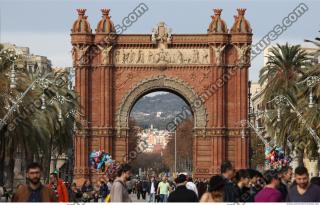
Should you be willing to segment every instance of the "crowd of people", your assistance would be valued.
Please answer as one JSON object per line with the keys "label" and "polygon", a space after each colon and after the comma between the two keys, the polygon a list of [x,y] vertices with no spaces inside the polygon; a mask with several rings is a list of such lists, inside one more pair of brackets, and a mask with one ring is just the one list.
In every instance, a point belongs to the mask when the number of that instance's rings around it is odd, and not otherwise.
{"label": "crowd of people", "polygon": [[[226,161],[221,166],[221,174],[211,177],[209,181],[193,180],[184,174],[179,174],[173,181],[169,181],[165,175],[159,182],[155,177],[151,177],[149,181],[145,179],[141,181],[139,180],[135,183],[133,192],[137,194],[137,199],[141,195],[143,200],[149,194],[148,202],[320,202],[320,177],[313,177],[310,181],[308,170],[303,166],[299,166],[294,170],[289,166],[283,167],[279,170],[268,170],[263,174],[256,170],[252,169],[241,169],[236,172],[230,161]],[[116,180],[120,183],[111,192],[110,196],[111,202],[131,202],[130,194],[133,188],[128,189],[127,183],[130,182],[130,178],[131,174],[129,165],[123,165],[118,171],[118,177]]]}
{"label": "crowd of people", "polygon": [[241,169],[236,171],[230,162],[226,161],[221,166],[221,174],[213,176],[208,180],[193,179],[185,174],[179,174],[173,179],[168,180],[167,176],[154,176],[141,178],[137,177],[133,179],[130,165],[124,163],[118,168],[115,180],[102,178],[93,185],[88,179],[79,188],[75,183],[71,184],[65,182],[61,179],[56,172],[50,174],[50,179],[49,184],[41,184],[41,166],[37,163],[33,163],[28,166],[26,175],[28,182],[27,184],[19,184],[12,198],[12,202],[132,202],[132,196],[135,195],[138,200],[142,200],[148,202],[320,202],[320,177],[314,177],[309,180],[308,170],[302,166],[297,167],[293,172],[292,168],[288,166],[276,171],[274,170],[268,170],[263,174],[256,170],[252,169]]}

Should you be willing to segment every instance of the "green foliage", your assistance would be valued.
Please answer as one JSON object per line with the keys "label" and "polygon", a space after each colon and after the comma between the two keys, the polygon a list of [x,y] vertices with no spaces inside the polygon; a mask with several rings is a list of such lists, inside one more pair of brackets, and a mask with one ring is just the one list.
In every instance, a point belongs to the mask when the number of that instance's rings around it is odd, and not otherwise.
{"label": "green foliage", "polygon": [[[3,118],[19,96],[35,81],[45,77],[45,81],[48,85],[47,87],[41,86],[37,82],[21,101],[18,108],[9,118],[6,125],[1,132],[0,143],[8,143],[15,148],[10,150],[12,156],[15,153],[22,153],[25,158],[24,162],[28,163],[32,160],[36,159],[37,161],[42,162],[47,173],[52,154],[57,155],[64,153],[73,146],[73,138],[75,128],[81,128],[80,124],[75,115],[70,114],[71,111],[80,110],[75,91],[68,89],[67,73],[56,73],[52,72],[43,74],[37,73],[28,73],[23,64],[16,67],[17,83],[17,89],[9,89],[10,80],[8,74],[13,63],[17,64],[21,58],[13,61],[10,58],[10,52],[4,52],[2,49],[0,56],[2,57],[0,63],[1,68],[0,73],[0,92],[3,97],[0,98],[0,118]],[[8,153],[11,147],[6,147],[5,154],[1,156],[0,161],[4,162],[11,155]],[[44,95],[46,109],[41,109],[42,101]],[[64,99],[64,103],[57,101],[59,95],[60,99]]]}
{"label": "green foliage", "polygon": [[[308,108],[310,88],[307,87],[306,83],[302,84],[298,82],[301,82],[310,76],[316,76],[320,77],[319,68],[319,64],[314,64],[311,60],[306,52],[298,45],[289,45],[288,43],[284,45],[277,45],[271,48],[270,53],[267,57],[268,60],[266,66],[261,69],[259,82],[263,88],[264,86],[262,103],[267,112],[264,117],[264,123],[269,136],[276,139],[277,144],[283,146],[287,152],[293,151],[288,148],[288,140],[289,136],[293,146],[301,155],[306,154],[311,158],[316,157],[317,153],[317,147],[312,136],[306,128],[307,124],[319,134],[319,123],[320,118],[318,105],[313,108]],[[280,95],[285,96],[293,105],[299,113],[301,113],[302,117],[298,117],[296,113],[292,110],[290,106],[282,105],[277,105],[271,100]],[[320,84],[317,84],[313,90],[315,96],[316,104],[319,104]],[[280,121],[278,115],[278,109],[280,112]],[[304,125],[303,120],[307,121]]]}

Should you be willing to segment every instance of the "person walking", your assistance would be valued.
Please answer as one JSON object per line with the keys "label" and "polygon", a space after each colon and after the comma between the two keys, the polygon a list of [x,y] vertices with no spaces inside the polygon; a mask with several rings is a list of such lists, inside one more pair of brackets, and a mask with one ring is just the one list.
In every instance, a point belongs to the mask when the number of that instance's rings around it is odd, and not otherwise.
{"label": "person walking", "polygon": [[100,183],[99,195],[100,195],[102,203],[103,201],[104,203],[104,201],[109,193],[109,190],[107,185],[104,180],[101,180]]}
{"label": "person walking", "polygon": [[240,200],[241,202],[245,202],[250,203],[254,202],[254,198],[257,193],[263,188],[263,184],[261,182],[260,184],[260,179],[263,178],[262,174],[258,171],[254,169],[247,169],[250,179],[249,182],[249,187],[244,187],[243,190],[244,193],[241,195]]}
{"label": "person walking", "polygon": [[282,201],[285,201],[287,197],[288,191],[291,184],[292,176],[293,174],[292,167],[286,166],[281,169],[279,175],[280,173],[280,179],[281,177],[280,183],[278,189],[281,192],[282,196]]}
{"label": "person walking", "polygon": [[199,180],[198,185],[197,183],[198,197],[199,198],[201,199],[202,195],[206,192],[208,191],[207,185],[205,184],[203,180]]}
{"label": "person walking", "polygon": [[83,184],[81,188],[81,190],[83,194],[83,198],[85,202],[89,202],[92,198],[93,200],[93,187],[90,181],[91,180],[86,179]]}
{"label": "person walking", "polygon": [[314,184],[309,183],[309,174],[307,169],[303,166],[300,166],[295,169],[294,177],[295,175],[295,180],[296,184],[289,189],[287,198],[287,202],[320,202],[320,187]]}
{"label": "person walking", "polygon": [[138,181],[136,183],[135,188],[136,186],[136,191],[137,199],[140,200],[140,196],[142,195],[142,182],[139,178]]}
{"label": "person walking", "polygon": [[40,181],[41,177],[42,168],[40,164],[33,162],[27,166],[26,178],[28,183],[25,185],[21,185],[16,192],[16,193],[12,199],[12,202],[57,202],[57,199],[55,194],[50,187],[42,185]]}
{"label": "person walking", "polygon": [[134,185],[132,180],[130,180],[126,182],[126,187],[127,185],[129,196],[132,192],[133,188]]}
{"label": "person walking", "polygon": [[281,193],[277,188],[280,182],[280,180],[276,171],[273,170],[269,170],[265,172],[264,176],[266,183],[265,187],[260,191],[256,194],[255,198],[255,202],[280,202],[282,201],[282,197]]}
{"label": "person walking", "polygon": [[240,169],[240,170],[236,172],[235,181],[236,179],[235,197],[235,202],[245,202],[245,198],[243,196],[246,192],[249,187],[250,178],[249,173],[246,169]]}
{"label": "person walking", "polygon": [[149,188],[148,192],[149,194],[149,202],[156,202],[155,196],[156,198],[156,192],[158,187],[158,183],[156,182],[155,177],[151,177]]}
{"label": "person walking", "polygon": [[69,191],[69,198],[70,202],[80,202],[82,197],[82,191],[81,193],[80,189],[77,188],[76,183],[72,183],[72,184]]}
{"label": "person walking", "polygon": [[143,179],[142,184],[142,199],[145,200],[146,200],[146,195],[148,191],[149,187],[148,181],[145,179]]}
{"label": "person walking", "polygon": [[50,181],[49,185],[50,187],[55,193],[58,199],[58,202],[69,202],[69,197],[67,187],[65,185],[63,180],[59,178],[57,173],[55,172],[54,172],[50,174]]}
{"label": "person walking", "polygon": [[188,182],[186,184],[187,189],[194,191],[197,196],[198,196],[198,192],[196,184],[194,183],[192,177],[188,177]]}
{"label": "person walking", "polygon": [[121,165],[120,165],[117,171],[117,177],[114,181],[111,189],[110,198],[111,202],[132,202],[131,197],[130,199],[129,194],[126,185],[126,181],[130,180],[131,174],[131,166],[130,166],[127,164],[123,164]]}
{"label": "person walking", "polygon": [[170,202],[197,202],[199,201],[197,196],[195,192],[189,189],[188,190],[186,186],[187,182],[187,178],[186,175],[182,174],[180,174],[175,180],[176,185],[176,189],[172,192],[170,194],[167,201]]}
{"label": "person walking", "polygon": [[158,185],[157,194],[159,194],[159,198],[160,198],[159,202],[167,202],[167,200],[169,193],[170,185],[168,181],[167,182],[167,178],[168,177],[164,176],[163,175],[162,180]]}
{"label": "person walking", "polygon": [[225,179],[221,176],[214,176],[210,178],[208,192],[204,193],[201,198],[200,201],[201,202],[223,202],[224,200],[224,193]]}
{"label": "person walking", "polygon": [[224,179],[225,180],[224,193],[224,202],[236,202],[236,187],[232,180],[234,177],[234,169],[230,161],[226,161],[222,163],[221,168],[221,175]]}
{"label": "person walking", "polygon": [[108,190],[110,191],[112,187],[113,179],[111,178],[107,178],[107,182]]}

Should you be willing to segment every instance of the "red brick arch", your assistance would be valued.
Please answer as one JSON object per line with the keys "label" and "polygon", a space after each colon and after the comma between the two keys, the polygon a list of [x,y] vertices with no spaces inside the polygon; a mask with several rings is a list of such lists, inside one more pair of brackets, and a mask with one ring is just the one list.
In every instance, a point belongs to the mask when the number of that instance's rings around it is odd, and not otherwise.
{"label": "red brick arch", "polygon": [[[167,90],[177,93],[190,104],[195,118],[193,156],[194,176],[203,178],[219,173],[221,163],[226,160],[230,160],[234,164],[236,169],[248,167],[249,161],[248,157],[249,133],[247,129],[242,127],[240,121],[248,119],[248,69],[250,65],[249,52],[252,39],[251,31],[242,31],[241,22],[245,22],[249,25],[243,18],[244,10],[241,10],[234,27],[229,33],[225,28],[219,31],[219,27],[210,26],[211,30],[205,34],[169,34],[165,24],[160,24],[156,27],[157,33],[149,34],[116,34],[99,32],[92,34],[88,26],[83,31],[76,28],[72,30],[71,37],[74,65],[76,69],[76,89],[80,97],[81,110],[85,117],[84,129],[78,131],[75,137],[75,178],[79,181],[85,178],[95,179],[101,175],[88,167],[88,156],[90,151],[100,149],[110,152],[116,160],[122,161],[123,157],[128,154],[128,118],[133,105],[141,96],[154,90]],[[78,21],[88,22],[82,9]],[[217,10],[219,16],[222,10]],[[213,18],[214,22],[218,18]]]}

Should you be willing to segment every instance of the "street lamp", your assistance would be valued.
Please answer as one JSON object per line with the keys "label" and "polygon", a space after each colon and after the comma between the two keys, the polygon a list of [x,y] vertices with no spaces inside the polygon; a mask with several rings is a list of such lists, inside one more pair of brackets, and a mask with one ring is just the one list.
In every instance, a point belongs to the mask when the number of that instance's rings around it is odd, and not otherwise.
{"label": "street lamp", "polygon": [[[264,137],[263,135],[258,128],[253,125],[250,121],[245,120],[241,120],[240,123],[242,128],[243,128],[247,125],[249,125],[247,126],[253,129],[253,130],[266,147],[272,147],[271,142],[272,144],[272,141],[268,142]],[[241,134],[243,138],[244,133],[244,129],[243,129],[241,133]]]}
{"label": "street lamp", "polygon": [[306,83],[306,84],[310,91],[309,96],[309,105],[308,103],[309,108],[313,108],[315,104],[313,100],[313,88],[314,88],[316,84],[320,83],[320,77],[316,76],[310,76],[308,77],[302,81],[297,83],[298,84],[302,84]]}
{"label": "street lamp", "polygon": [[[320,140],[316,132],[307,124],[305,119],[304,119],[302,115],[291,102],[288,98],[282,95],[278,95],[280,96],[276,96],[275,98],[268,102],[268,103],[275,102],[275,104],[279,106],[282,105],[290,106],[292,110],[297,116],[301,121],[304,126],[306,126],[307,129],[310,134],[313,138],[316,143],[317,143],[318,148],[318,152],[320,155]],[[278,108],[279,110],[279,107]]]}

